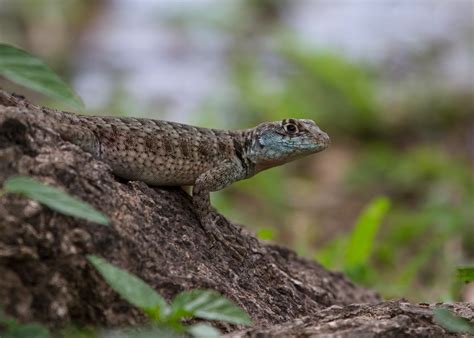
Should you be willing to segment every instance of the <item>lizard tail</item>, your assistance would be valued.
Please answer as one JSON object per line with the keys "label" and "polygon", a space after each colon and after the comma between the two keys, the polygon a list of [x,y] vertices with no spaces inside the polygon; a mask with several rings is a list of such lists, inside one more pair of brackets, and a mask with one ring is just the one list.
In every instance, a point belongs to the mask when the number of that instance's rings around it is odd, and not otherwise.
{"label": "lizard tail", "polygon": [[58,133],[61,138],[78,146],[87,152],[91,153],[94,157],[99,159],[101,154],[100,142],[92,129],[87,127],[88,123],[87,119],[83,116],[72,113],[59,111],[52,109],[37,106],[25,100],[22,96],[14,94],[12,95],[2,91],[0,98],[0,105],[8,107],[5,111],[5,115],[0,117],[0,120],[6,119],[12,117],[23,119],[26,121],[33,121]]}

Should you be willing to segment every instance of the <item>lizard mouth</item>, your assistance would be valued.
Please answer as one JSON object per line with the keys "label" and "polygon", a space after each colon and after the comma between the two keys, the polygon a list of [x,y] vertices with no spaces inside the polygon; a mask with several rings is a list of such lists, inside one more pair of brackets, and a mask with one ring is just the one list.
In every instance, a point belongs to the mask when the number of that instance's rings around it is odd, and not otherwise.
{"label": "lizard mouth", "polygon": [[316,134],[316,138],[317,142],[320,146],[319,152],[320,151],[321,151],[329,147],[329,146],[331,142],[330,138],[328,134],[322,131],[321,131]]}

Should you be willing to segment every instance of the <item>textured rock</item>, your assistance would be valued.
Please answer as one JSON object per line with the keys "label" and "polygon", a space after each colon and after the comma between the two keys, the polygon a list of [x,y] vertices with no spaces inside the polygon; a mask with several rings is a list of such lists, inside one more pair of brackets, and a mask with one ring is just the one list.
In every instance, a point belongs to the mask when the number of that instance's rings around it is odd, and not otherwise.
{"label": "textured rock", "polygon": [[436,305],[420,304],[416,305],[401,301],[387,301],[376,304],[354,304],[346,306],[335,305],[289,322],[264,328],[257,327],[237,332],[232,332],[224,337],[232,338],[259,337],[259,338],[272,337],[352,337],[455,337],[461,336],[460,334],[450,333],[433,321],[432,308],[443,306],[472,321],[474,320],[474,304],[440,304]]}
{"label": "textured rock", "polygon": [[0,198],[0,273],[0,302],[8,313],[25,321],[38,321],[56,328],[70,322],[80,325],[89,324],[111,326],[136,323],[145,320],[140,312],[120,299],[85,260],[86,254],[96,254],[137,275],[146,281],[168,300],[178,292],[196,288],[215,289],[245,308],[257,325],[269,325],[285,322],[323,309],[328,306],[380,300],[374,292],[356,286],[341,274],[325,270],[321,265],[299,258],[291,251],[276,246],[263,244],[239,226],[223,221],[219,230],[224,238],[237,238],[228,243],[212,243],[198,223],[189,195],[180,188],[151,187],[141,182],[127,182],[114,177],[107,166],[75,146],[62,140],[54,130],[54,122],[37,119],[34,114],[40,109],[22,99],[0,91],[0,185],[11,175],[28,175],[59,188],[86,201],[110,217],[112,226],[102,226],[62,215],[28,199],[9,194]]}
{"label": "textured rock", "polygon": [[[56,329],[69,324],[113,327],[143,323],[146,319],[140,312],[121,299],[86,261],[86,254],[95,254],[141,277],[168,300],[180,291],[198,288],[213,289],[225,295],[246,310],[256,325],[249,329],[223,324],[218,325],[232,337],[440,337],[461,336],[446,331],[433,321],[432,306],[395,301],[382,302],[375,292],[356,286],[340,273],[328,271],[317,263],[300,258],[290,250],[260,242],[240,226],[224,220],[218,230],[224,238],[234,238],[228,242],[213,243],[199,224],[189,195],[180,188],[151,187],[141,182],[128,182],[113,176],[108,166],[95,160],[76,146],[62,140],[54,130],[54,122],[38,118],[40,108],[0,90],[0,185],[11,175],[29,175],[41,181],[60,188],[86,201],[111,218],[111,226],[102,226],[59,214],[36,202],[15,195],[5,194],[0,197],[0,305],[7,313],[24,321],[37,321]],[[454,312],[472,321],[474,317],[474,304],[450,304]]]}

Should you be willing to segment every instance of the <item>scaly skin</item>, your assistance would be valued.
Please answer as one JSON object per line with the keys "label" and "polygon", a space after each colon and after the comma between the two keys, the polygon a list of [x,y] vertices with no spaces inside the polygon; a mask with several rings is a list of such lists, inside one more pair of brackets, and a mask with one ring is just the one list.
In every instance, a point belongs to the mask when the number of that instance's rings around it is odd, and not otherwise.
{"label": "scaly skin", "polygon": [[193,201],[204,229],[210,230],[217,222],[210,203],[210,193],[224,188],[234,182],[251,177],[259,172],[323,150],[329,146],[329,138],[312,120],[298,119],[287,119],[275,122],[265,122],[253,128],[233,131],[201,128],[167,121],[147,119],[85,116],[43,108],[40,115],[28,116],[46,123],[66,140],[77,145],[111,167],[114,174],[120,177],[131,180],[139,180],[151,185],[169,185],[174,186],[193,185]]}

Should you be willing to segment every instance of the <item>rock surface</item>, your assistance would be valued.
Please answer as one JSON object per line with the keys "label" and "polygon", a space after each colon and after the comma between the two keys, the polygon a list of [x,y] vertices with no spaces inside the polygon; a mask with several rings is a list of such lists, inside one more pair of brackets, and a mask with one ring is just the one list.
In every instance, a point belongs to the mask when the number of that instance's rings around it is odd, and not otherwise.
{"label": "rock surface", "polygon": [[[141,182],[126,182],[112,175],[108,166],[77,147],[62,140],[54,130],[54,122],[38,118],[42,109],[17,96],[0,91],[0,185],[12,175],[27,175],[63,190],[88,202],[111,219],[111,226],[103,226],[60,214],[38,203],[16,195],[5,194],[0,198],[0,304],[7,313],[24,321],[37,321],[55,329],[71,323],[78,325],[113,326],[134,325],[146,321],[141,312],[121,299],[86,261],[86,255],[95,254],[141,277],[168,300],[180,291],[200,288],[217,290],[245,309],[254,321],[255,328],[245,331],[233,331],[244,328],[231,325],[219,325],[233,337],[246,337],[259,333],[303,336],[334,332],[364,336],[376,336],[382,332],[421,336],[445,334],[444,330],[433,322],[430,310],[424,307],[397,302],[383,302],[375,292],[356,286],[340,273],[328,271],[317,263],[300,258],[290,250],[261,242],[240,226],[224,221],[218,230],[224,238],[234,238],[227,243],[214,242],[206,236],[197,219],[189,195],[180,188],[151,187]],[[472,306],[457,305],[466,311],[465,316],[473,318]]]}
{"label": "rock surface", "polygon": [[233,332],[224,336],[230,338],[259,337],[259,338],[270,337],[381,337],[457,337],[461,334],[447,332],[444,328],[433,323],[432,314],[432,309],[436,307],[444,307],[463,317],[474,320],[474,304],[440,304],[436,305],[420,304],[416,305],[401,301],[386,301],[375,304],[353,304],[346,306],[335,305],[327,308],[285,323],[263,328],[256,327],[241,331]]}

